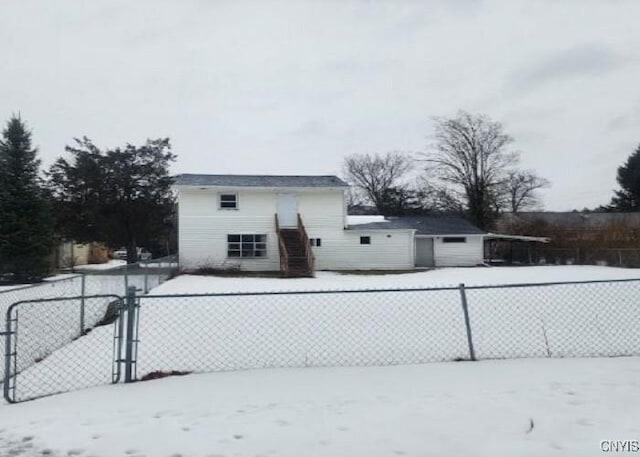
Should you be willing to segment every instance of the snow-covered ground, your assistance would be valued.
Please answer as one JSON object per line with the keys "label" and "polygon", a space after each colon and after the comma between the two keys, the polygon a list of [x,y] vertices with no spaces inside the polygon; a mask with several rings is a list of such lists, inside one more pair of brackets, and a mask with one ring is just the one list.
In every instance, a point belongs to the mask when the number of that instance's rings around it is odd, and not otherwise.
{"label": "snow-covered ground", "polygon": [[99,264],[89,264],[77,266],[76,265],[75,270],[83,272],[86,271],[101,271],[106,270],[123,267],[127,263],[126,260],[112,259],[107,262]]}
{"label": "snow-covered ground", "polygon": [[133,384],[101,387],[15,405],[0,405],[0,456],[188,457],[273,456],[287,457],[422,456],[492,457],[601,456],[600,440],[636,440],[640,438],[640,358],[615,358],[611,359],[539,359],[429,364],[425,365],[357,368],[324,368],[261,370],[184,376]]}
{"label": "snow-covered ground", "polygon": [[532,267],[495,267],[445,268],[427,271],[396,274],[347,274],[318,271],[315,278],[293,278],[289,279],[271,278],[227,277],[183,275],[155,289],[154,294],[189,293],[201,293],[300,290],[310,290],[379,288],[388,288],[456,286],[462,283],[469,285],[488,285],[526,283],[623,279],[627,278],[640,279],[640,270],[634,269],[594,266],[536,266]]}
{"label": "snow-covered ground", "polygon": [[[470,358],[459,290],[380,292],[228,296],[174,297],[179,294],[231,291],[298,289],[346,288],[427,286],[466,283],[528,282],[567,279],[608,279],[635,275],[634,271],[595,267],[537,267],[533,268],[504,268],[456,269],[397,275],[343,275],[320,272],[317,279],[287,280],[272,278],[233,278],[182,276],[162,285],[140,300],[137,375],[141,377],[157,370],[178,370],[199,372],[284,367],[390,365],[444,361]],[[473,290],[467,290],[471,326],[477,357],[481,359],[531,357],[570,357],[640,355],[640,305],[640,281],[626,282]],[[90,333],[55,351],[45,350],[41,331],[30,334],[23,330],[18,342],[31,351],[18,350],[18,366],[25,369],[17,378],[16,399],[27,399],[47,394],[107,383],[111,378],[113,325],[97,327]],[[32,364],[43,352],[48,356],[38,363]],[[332,279],[345,280],[344,284],[336,286]],[[42,383],[53,376],[56,383]],[[485,277],[474,281],[474,275]]]}
{"label": "snow-covered ground", "polygon": [[0,285],[0,294],[3,292],[7,292],[13,290],[26,288],[39,287],[43,285],[62,280],[67,280],[78,275],[64,273],[52,276],[44,279],[42,283],[34,284],[26,284],[4,285]]}

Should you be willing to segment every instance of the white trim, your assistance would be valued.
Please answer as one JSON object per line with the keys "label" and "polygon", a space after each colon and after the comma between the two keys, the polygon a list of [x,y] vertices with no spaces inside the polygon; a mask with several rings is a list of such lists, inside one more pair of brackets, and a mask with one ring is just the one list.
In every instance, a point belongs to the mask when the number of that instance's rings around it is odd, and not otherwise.
{"label": "white trim", "polygon": [[[218,205],[218,210],[226,211],[229,210],[238,210],[239,208],[239,197],[238,192],[226,192],[222,191],[217,193],[216,197]],[[235,207],[231,208],[221,206],[222,202],[221,199],[222,195],[234,195],[235,197]]]}
{"label": "white trim", "polygon": [[[269,252],[268,245],[269,233],[262,233],[254,232],[250,233],[244,232],[238,233],[226,233],[226,259],[238,259],[240,260],[245,259],[258,260],[269,259]],[[255,256],[242,257],[242,243],[243,245],[242,236],[246,235],[257,236],[265,236],[264,244],[265,246],[264,250],[265,256]],[[239,235],[241,241],[237,242],[240,246],[239,253],[240,251],[240,256],[236,257],[232,256],[229,256],[229,244],[232,243],[237,244],[234,242],[230,242],[228,239],[229,236],[233,236],[235,235]],[[254,238],[253,244],[254,248],[254,254],[256,250],[255,246],[257,243]]]}

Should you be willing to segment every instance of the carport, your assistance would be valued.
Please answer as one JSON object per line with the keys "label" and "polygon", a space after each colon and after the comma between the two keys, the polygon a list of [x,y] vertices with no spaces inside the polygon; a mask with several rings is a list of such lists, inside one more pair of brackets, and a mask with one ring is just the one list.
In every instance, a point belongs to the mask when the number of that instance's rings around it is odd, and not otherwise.
{"label": "carport", "polygon": [[[528,264],[533,264],[533,256],[539,243],[547,244],[552,240],[547,237],[540,237],[517,235],[496,234],[488,233],[484,238],[485,262],[489,264],[514,264],[514,249],[523,248],[526,250],[526,259]],[[501,251],[503,246],[506,255],[500,257],[497,253]]]}

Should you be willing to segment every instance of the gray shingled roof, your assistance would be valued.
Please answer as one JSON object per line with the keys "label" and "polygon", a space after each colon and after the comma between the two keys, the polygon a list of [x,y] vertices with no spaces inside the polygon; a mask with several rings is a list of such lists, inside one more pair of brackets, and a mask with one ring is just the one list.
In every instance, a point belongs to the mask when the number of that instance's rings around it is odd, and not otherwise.
{"label": "gray shingled roof", "polygon": [[183,174],[175,176],[175,184],[183,186],[213,186],[236,187],[347,187],[349,185],[336,176],[288,176],[266,175],[216,175],[194,174]]}
{"label": "gray shingled roof", "polygon": [[403,216],[399,217],[389,217],[385,222],[375,222],[349,226],[348,230],[368,230],[401,229],[416,229],[416,235],[479,235],[487,233],[460,217],[450,216]]}

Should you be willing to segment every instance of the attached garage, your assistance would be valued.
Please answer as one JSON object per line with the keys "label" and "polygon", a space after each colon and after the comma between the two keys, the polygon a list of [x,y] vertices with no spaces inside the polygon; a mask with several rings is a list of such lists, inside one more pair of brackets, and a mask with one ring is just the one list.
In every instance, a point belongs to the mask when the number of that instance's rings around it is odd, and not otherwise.
{"label": "attached garage", "polygon": [[359,231],[398,230],[411,230],[413,234],[413,267],[419,268],[474,266],[483,264],[483,237],[487,234],[461,217],[445,216],[419,216],[385,217],[379,216],[349,216],[349,230]]}

